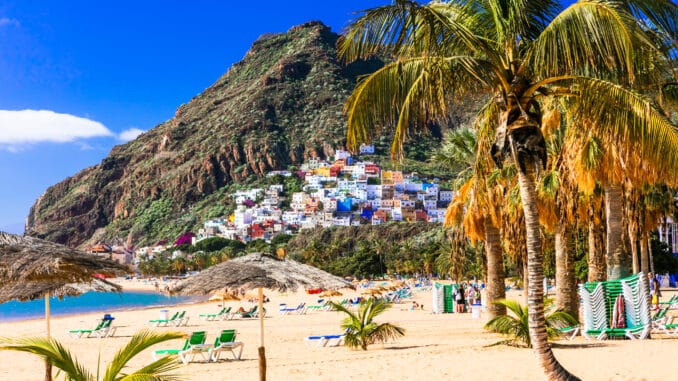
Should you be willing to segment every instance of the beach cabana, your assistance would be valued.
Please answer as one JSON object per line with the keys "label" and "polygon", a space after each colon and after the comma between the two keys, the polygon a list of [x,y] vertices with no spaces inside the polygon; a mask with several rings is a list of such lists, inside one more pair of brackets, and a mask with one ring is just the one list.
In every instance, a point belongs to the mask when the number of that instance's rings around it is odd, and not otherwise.
{"label": "beach cabana", "polygon": [[[258,289],[258,309],[263,312],[263,287],[283,292],[296,290],[300,288],[321,288],[325,289],[352,288],[350,284],[342,279],[319,269],[288,259],[280,259],[274,255],[259,253],[253,253],[246,256],[235,258],[209,268],[177,285],[172,292],[187,295],[205,295],[223,288],[235,289],[239,288]],[[260,312],[260,347],[258,348],[259,358],[260,380],[266,380],[266,364],[264,342],[264,314]]]}
{"label": "beach cabana", "polygon": [[[0,300],[0,304],[12,300],[19,300],[23,301],[36,299],[44,296],[47,331],[47,337],[50,338],[49,299],[52,294],[61,297],[69,295],[78,295],[88,291],[121,291],[120,287],[102,279],[95,278],[95,274],[111,275],[116,274],[123,274],[129,272],[127,268],[115,262],[62,245],[35,238],[0,232]],[[51,363],[46,362],[45,380],[51,380]]]}

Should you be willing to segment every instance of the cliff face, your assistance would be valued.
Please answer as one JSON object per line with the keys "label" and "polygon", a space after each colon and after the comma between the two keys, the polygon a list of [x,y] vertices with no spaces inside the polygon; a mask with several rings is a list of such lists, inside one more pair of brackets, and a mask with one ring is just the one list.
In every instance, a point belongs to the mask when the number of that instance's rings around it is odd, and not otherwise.
{"label": "cliff face", "polygon": [[108,157],[99,164],[84,170],[47,189],[31,208],[26,227],[26,234],[73,246],[100,239],[137,240],[144,237],[155,238],[161,232],[177,232],[193,226],[200,217],[192,213],[195,205],[209,198],[217,203],[220,190],[226,185],[293,164],[298,164],[310,157],[326,157],[345,144],[345,121],[342,111],[344,102],[355,84],[355,76],[376,70],[380,62],[359,63],[344,67],[336,59],[335,43],[338,36],[319,22],[310,22],[290,29],[286,34],[260,36],[243,59],[202,93],[178,108],[174,117],[143,134],[133,141],[113,148]]}

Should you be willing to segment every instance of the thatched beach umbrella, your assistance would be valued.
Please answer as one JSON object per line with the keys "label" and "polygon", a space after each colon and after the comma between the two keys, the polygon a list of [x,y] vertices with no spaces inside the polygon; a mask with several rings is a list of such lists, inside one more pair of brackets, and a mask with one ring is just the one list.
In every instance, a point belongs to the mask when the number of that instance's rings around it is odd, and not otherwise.
{"label": "thatched beach umbrella", "polygon": [[[45,308],[47,328],[47,337],[50,338],[50,319],[49,300],[50,294],[54,293],[58,296],[72,295],[93,290],[109,291],[113,290],[120,291],[119,287],[110,283],[94,277],[95,274],[119,274],[130,272],[127,268],[115,262],[107,260],[58,244],[31,237],[21,236],[0,232],[0,299],[0,303],[15,299],[20,300],[30,300],[41,296],[45,296]],[[51,381],[51,364],[47,361],[45,379]]]}
{"label": "thatched beach umbrella", "polygon": [[334,289],[352,287],[349,283],[340,278],[316,268],[289,259],[283,260],[273,255],[258,253],[253,253],[246,256],[232,259],[209,268],[179,284],[173,291],[185,295],[195,294],[203,295],[224,287],[232,289],[239,288],[258,289],[259,298],[260,336],[259,358],[260,380],[266,380],[266,365],[264,343],[263,296],[263,288],[273,289],[284,292],[289,290],[294,291],[300,288],[313,288]]}
{"label": "thatched beach umbrella", "polygon": [[319,295],[322,297],[329,297],[340,296],[344,295],[340,292],[336,290],[327,290],[329,291],[325,291]]}
{"label": "thatched beach umbrella", "polygon": [[220,290],[212,293],[212,295],[209,299],[209,301],[221,301],[222,303],[228,301],[237,301],[242,300],[237,296],[225,289]]}

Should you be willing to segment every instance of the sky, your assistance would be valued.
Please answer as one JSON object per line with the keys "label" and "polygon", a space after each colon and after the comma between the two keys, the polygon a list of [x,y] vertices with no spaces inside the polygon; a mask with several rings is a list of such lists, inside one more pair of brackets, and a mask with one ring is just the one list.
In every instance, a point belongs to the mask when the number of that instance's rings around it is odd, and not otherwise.
{"label": "sky", "polygon": [[0,4],[0,180],[0,230],[21,234],[31,206],[48,187],[102,160],[112,148],[171,118],[177,107],[203,91],[244,56],[253,41],[263,34],[286,32],[290,27],[312,20],[320,20],[339,33],[355,15],[356,11],[391,3],[387,0],[326,0],[246,1],[194,0],[190,1],[68,0],[3,0]]}

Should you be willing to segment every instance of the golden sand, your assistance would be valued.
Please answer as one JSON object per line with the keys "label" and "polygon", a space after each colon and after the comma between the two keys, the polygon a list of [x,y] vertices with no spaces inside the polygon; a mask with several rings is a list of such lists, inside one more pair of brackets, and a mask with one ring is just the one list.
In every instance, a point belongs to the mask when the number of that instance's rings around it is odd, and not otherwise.
{"label": "golden sand", "polygon": [[[414,299],[424,306],[424,310],[410,311],[410,303],[397,304],[376,320],[400,325],[407,330],[406,335],[395,342],[370,346],[369,351],[349,350],[345,347],[325,347],[309,346],[303,338],[312,335],[340,333],[341,313],[320,311],[300,315],[292,314],[282,316],[278,312],[279,302],[295,306],[301,301],[314,305],[318,295],[294,294],[278,294],[268,291],[272,301],[266,304],[265,335],[269,380],[426,380],[542,380],[543,375],[531,350],[504,346],[487,346],[498,341],[502,337],[483,331],[484,317],[473,319],[471,314],[431,314],[431,292],[414,292]],[[564,366],[583,380],[668,380],[677,378],[678,337],[654,335],[652,340],[632,341],[587,341],[581,336],[572,341],[560,340],[554,343],[554,353]],[[216,363],[191,363],[178,370],[189,380],[256,380],[258,376],[257,348],[259,341],[259,322],[255,319],[238,319],[212,322],[199,319],[198,314],[219,312],[218,303],[211,302],[170,308],[171,312],[185,309],[190,319],[187,327],[173,328],[151,328],[162,331],[176,330],[187,333],[203,330],[207,332],[207,341],[212,342],[222,329],[238,329],[238,340],[246,343],[241,361],[229,360]],[[52,335],[66,345],[78,359],[94,372],[99,355],[105,367],[117,350],[123,346],[137,330],[149,327],[147,320],[158,318],[160,308],[114,312],[117,331],[114,338],[92,338],[73,339],[65,333],[69,329],[94,327],[102,313],[57,318],[52,320]],[[35,356],[7,351],[0,354],[0,380],[40,380],[43,376],[43,363]],[[45,333],[44,319],[0,324],[0,336],[39,336]],[[130,362],[133,369],[152,362],[150,349]],[[122,285],[127,289],[153,287],[149,284],[127,281]],[[184,340],[176,340],[152,348],[179,348]],[[248,302],[227,302],[231,307],[250,307]],[[357,296],[358,292],[351,292],[344,297]],[[664,299],[669,298],[672,292],[664,292]]]}

